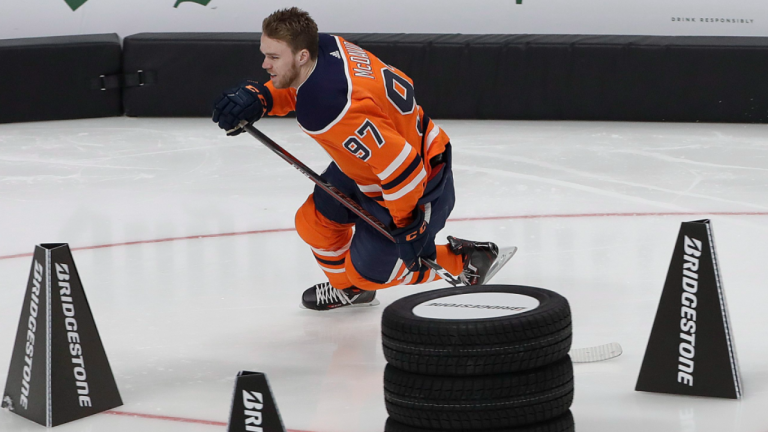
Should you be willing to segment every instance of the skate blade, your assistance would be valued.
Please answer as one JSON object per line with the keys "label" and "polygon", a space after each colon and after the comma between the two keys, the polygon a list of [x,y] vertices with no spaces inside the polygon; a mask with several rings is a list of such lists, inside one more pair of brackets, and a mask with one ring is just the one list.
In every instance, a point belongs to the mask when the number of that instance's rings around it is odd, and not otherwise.
{"label": "skate blade", "polygon": [[495,276],[502,267],[504,267],[515,254],[519,248],[512,246],[514,247],[499,248],[499,254],[496,259],[493,263],[485,278],[484,284],[487,284],[493,276]]}
{"label": "skate blade", "polygon": [[344,306],[332,309],[320,310],[312,309],[308,308],[301,303],[299,308],[306,310],[310,310],[320,312],[332,311],[342,309],[346,309],[377,306],[380,304],[379,300],[375,299],[373,301],[366,303],[356,304]]}

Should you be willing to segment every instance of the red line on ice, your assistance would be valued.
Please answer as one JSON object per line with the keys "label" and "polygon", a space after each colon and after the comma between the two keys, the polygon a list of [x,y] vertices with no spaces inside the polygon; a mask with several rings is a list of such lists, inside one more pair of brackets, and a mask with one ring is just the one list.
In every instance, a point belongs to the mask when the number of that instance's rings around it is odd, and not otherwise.
{"label": "red line on ice", "polygon": [[[642,217],[667,216],[768,216],[768,212],[658,212],[654,213],[612,213],[556,214],[522,215],[457,218],[450,218],[447,222],[487,221],[494,220],[529,219],[562,218],[618,217]],[[158,243],[175,241],[225,237],[271,233],[296,231],[294,228],[271,229],[225,233],[198,235],[126,242],[80,247],[71,247],[71,251],[98,249],[123,246]],[[0,256],[0,260],[24,257],[32,257],[32,252],[12,255]]]}
{"label": "red line on ice", "polygon": [[[227,426],[226,422],[192,419],[180,417],[167,416],[148,414],[135,413],[120,411],[106,411],[102,414],[118,415],[123,416],[135,417],[159,420],[189,423],[210,425],[217,426]],[[287,429],[287,432],[310,432],[306,431]]]}
{"label": "red line on ice", "polygon": [[[148,240],[144,240],[109,244],[81,247],[72,247],[69,249],[73,251],[84,250],[88,250],[133,245],[159,243],[183,240],[190,240],[208,238],[212,238],[236,236],[280,232],[296,231],[294,228],[283,228],[281,229],[273,229],[250,231],[214,234],[198,235]],[[33,255],[33,253],[24,253],[14,255],[0,256],[0,260],[22,257],[29,257]]]}
{"label": "red line on ice", "polygon": [[184,418],[180,417],[163,416],[159,415],[146,414],[134,413],[119,411],[105,411],[104,414],[117,415],[123,416],[136,417],[159,420],[171,421],[189,423],[202,424],[218,426],[227,426],[227,423],[223,422]]}

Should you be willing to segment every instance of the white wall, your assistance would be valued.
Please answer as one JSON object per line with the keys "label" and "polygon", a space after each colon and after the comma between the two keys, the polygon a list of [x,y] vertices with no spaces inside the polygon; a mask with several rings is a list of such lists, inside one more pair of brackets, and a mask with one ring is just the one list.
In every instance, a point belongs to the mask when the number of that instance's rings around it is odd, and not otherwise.
{"label": "white wall", "polygon": [[[762,0],[525,0],[517,5],[515,0],[295,0],[291,2],[252,0],[211,0],[206,6],[189,2],[174,7],[177,0],[90,0],[73,12],[64,0],[0,0],[0,39],[43,36],[106,33],[117,33],[122,37],[141,32],[200,32],[259,31],[262,19],[276,9],[295,5],[309,11],[324,32],[490,33],[697,35],[768,36],[768,8]],[[675,21],[676,18],[693,19],[693,22]],[[737,22],[717,22],[729,19]]]}

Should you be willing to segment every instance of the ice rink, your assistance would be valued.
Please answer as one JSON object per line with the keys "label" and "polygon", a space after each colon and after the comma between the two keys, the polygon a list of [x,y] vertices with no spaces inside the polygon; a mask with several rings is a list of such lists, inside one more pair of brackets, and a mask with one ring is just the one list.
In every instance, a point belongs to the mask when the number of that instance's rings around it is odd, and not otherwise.
{"label": "ice rink", "polygon": [[[228,138],[208,119],[103,119],[0,125],[0,389],[4,388],[34,248],[39,243],[64,242],[70,246],[125,405],[119,408],[55,428],[59,432],[186,431],[222,431],[226,428],[235,377],[240,369],[267,373],[286,427],[293,432],[382,432],[386,418],[381,380],[385,363],[381,348],[380,319],[385,305],[411,293],[448,286],[442,281],[419,287],[396,287],[378,292],[381,306],[321,313],[298,308],[302,291],[325,279],[312,255],[293,229],[294,213],[314,187],[310,181],[247,134]],[[574,348],[620,342],[625,354],[605,362],[575,365],[576,396],[572,408],[578,431],[768,432],[768,313],[768,288],[762,270],[768,260],[768,125],[494,121],[436,121],[453,139],[457,204],[441,238],[449,235],[519,247],[518,255],[492,281],[497,284],[529,285],[557,291],[569,300],[574,315]],[[639,393],[634,389],[681,222],[711,218],[745,388],[741,401]],[[264,119],[256,126],[314,169],[321,172],[331,159],[290,119]],[[42,427],[2,409],[0,431],[39,431]]]}

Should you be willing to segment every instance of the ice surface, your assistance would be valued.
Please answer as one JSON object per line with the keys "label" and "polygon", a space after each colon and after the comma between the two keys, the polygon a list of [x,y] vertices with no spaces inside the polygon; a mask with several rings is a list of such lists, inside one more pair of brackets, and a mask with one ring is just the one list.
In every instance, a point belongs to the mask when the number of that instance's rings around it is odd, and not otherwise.
{"label": "ice surface", "polygon": [[[396,287],[379,292],[380,307],[321,313],[298,308],[302,290],[324,279],[311,254],[293,230],[293,214],[312,190],[312,183],[248,135],[227,138],[208,119],[105,119],[0,125],[0,386],[4,387],[34,245],[53,242],[69,242],[124,402],[117,412],[147,415],[101,414],[58,427],[56,431],[224,431],[235,377],[240,369],[267,373],[287,428],[298,432],[382,432],[386,416],[382,385],[384,360],[380,345],[380,314],[387,304],[410,293],[447,286],[439,282],[419,287]],[[574,348],[620,342],[625,354],[611,361],[575,365],[576,397],[572,408],[579,431],[756,431],[768,431],[768,341],[763,332],[768,325],[768,293],[761,270],[768,258],[768,125],[559,122],[439,121],[453,141],[458,204],[443,234],[518,246],[518,253],[492,282],[554,289],[568,298],[574,313]],[[681,221],[711,218],[744,382],[743,401],[682,397],[633,391]],[[318,172],[330,158],[289,119],[264,119],[260,129]],[[4,410],[0,412],[1,431],[39,431],[41,427]]]}

